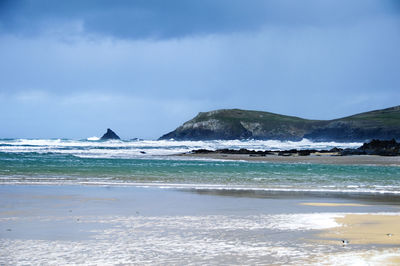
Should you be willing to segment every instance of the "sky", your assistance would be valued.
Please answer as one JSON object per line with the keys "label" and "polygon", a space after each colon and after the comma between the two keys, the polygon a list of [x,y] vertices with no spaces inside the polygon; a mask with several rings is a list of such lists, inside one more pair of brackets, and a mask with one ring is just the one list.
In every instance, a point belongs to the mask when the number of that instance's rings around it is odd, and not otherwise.
{"label": "sky", "polygon": [[63,1],[41,0],[0,0],[0,138],[68,138],[81,139],[93,136],[100,136],[110,127],[124,139],[136,138],[155,139],[174,129],[200,112],[226,108],[236,108],[266,111],[312,119],[332,119],[366,111],[400,105],[400,1],[394,0],[160,0],[75,0]]}

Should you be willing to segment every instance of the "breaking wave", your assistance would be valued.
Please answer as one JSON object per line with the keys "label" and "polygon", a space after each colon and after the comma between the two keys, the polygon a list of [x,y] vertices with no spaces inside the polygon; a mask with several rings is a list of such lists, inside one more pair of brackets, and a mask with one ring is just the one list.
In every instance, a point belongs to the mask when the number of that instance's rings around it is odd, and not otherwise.
{"label": "breaking wave", "polygon": [[13,153],[24,153],[28,152],[45,153],[57,153],[74,155],[79,157],[92,158],[133,158],[154,156],[171,155],[183,153],[196,149],[207,149],[211,150],[222,149],[234,149],[269,150],[310,149],[315,149],[319,150],[326,149],[330,149],[334,147],[343,148],[355,148],[361,146],[363,143],[355,142],[344,143],[334,142],[315,142],[305,139],[298,141],[258,140],[221,140],[199,141],[152,140],[140,140],[122,141],[118,140],[100,141],[98,137],[90,137],[84,140],[54,139],[6,139],[0,140],[0,152]]}

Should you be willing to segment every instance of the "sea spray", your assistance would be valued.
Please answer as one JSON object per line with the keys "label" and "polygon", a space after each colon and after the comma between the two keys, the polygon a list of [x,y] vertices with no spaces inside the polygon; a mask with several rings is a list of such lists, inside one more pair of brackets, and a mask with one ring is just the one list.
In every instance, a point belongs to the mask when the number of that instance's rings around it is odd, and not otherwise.
{"label": "sea spray", "polygon": [[76,156],[90,158],[140,158],[152,156],[156,156],[171,155],[189,152],[196,149],[206,149],[210,150],[223,149],[240,149],[242,148],[252,150],[270,150],[309,149],[326,150],[334,147],[343,148],[356,148],[362,145],[362,143],[353,142],[349,143],[327,142],[315,142],[305,139],[298,141],[256,140],[224,140],[202,141],[147,140],[118,141],[120,140],[100,141],[95,138],[97,137],[92,137],[87,140],[48,139],[6,139],[0,140],[0,152],[11,153],[24,153],[29,152],[70,154]]}

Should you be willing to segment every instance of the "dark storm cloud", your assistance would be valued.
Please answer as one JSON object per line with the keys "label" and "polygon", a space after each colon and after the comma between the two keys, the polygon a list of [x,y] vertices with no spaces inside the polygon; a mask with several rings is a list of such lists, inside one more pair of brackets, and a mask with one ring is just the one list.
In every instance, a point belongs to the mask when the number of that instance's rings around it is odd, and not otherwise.
{"label": "dark storm cloud", "polygon": [[399,10],[398,0],[360,0],[348,1],[328,0],[324,1],[316,0],[305,0],[301,1],[291,0],[255,0],[251,1],[243,0],[157,0],[130,0],[110,1],[100,0],[72,1],[30,0],[1,0],[0,5],[0,30],[6,33],[30,35],[35,35],[43,32],[56,31],[61,27],[65,32],[65,27],[72,23],[80,24],[84,34],[96,34],[129,39],[152,38],[176,38],[192,35],[214,34],[247,31],[255,31],[264,27],[273,26],[295,27],[307,25],[312,26],[330,26],[345,23],[353,23],[368,17],[379,16],[383,14],[396,14]]}
{"label": "dark storm cloud", "polygon": [[330,119],[369,110],[398,105],[400,96],[400,51],[400,0],[206,0],[112,1],[0,0],[0,119],[3,128],[0,137],[89,137],[100,128],[118,128],[129,137],[156,138],[171,130],[200,111],[224,108],[254,109],[318,119]]}

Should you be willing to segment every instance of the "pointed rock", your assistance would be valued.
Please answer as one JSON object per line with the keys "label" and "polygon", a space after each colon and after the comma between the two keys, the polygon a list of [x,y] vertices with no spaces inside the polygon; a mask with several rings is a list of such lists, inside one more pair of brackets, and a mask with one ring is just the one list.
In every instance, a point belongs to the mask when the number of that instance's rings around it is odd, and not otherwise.
{"label": "pointed rock", "polygon": [[104,140],[117,139],[119,140],[120,138],[115,132],[108,128],[106,133],[102,136],[100,140]]}

